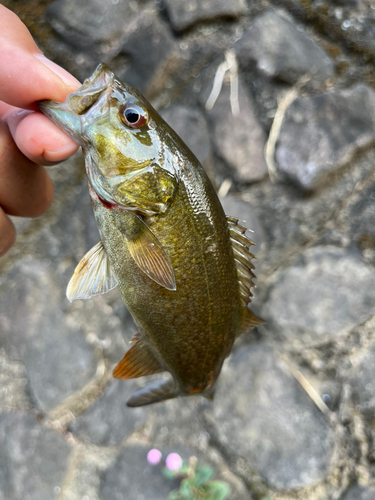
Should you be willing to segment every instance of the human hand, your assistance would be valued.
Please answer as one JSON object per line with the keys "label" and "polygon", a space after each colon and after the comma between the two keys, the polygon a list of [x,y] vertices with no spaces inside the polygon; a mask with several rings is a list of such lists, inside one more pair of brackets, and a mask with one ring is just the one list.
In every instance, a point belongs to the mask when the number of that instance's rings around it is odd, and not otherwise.
{"label": "human hand", "polygon": [[14,13],[0,5],[0,257],[13,245],[15,238],[15,229],[8,215],[28,217],[39,217],[49,206],[53,197],[53,184],[43,165],[52,165],[62,161],[72,155],[79,148],[71,139],[41,113],[37,110],[36,101],[50,99],[61,102],[65,100],[66,95],[76,90],[81,85],[76,79],[62,68],[43,56],[26,27]]}

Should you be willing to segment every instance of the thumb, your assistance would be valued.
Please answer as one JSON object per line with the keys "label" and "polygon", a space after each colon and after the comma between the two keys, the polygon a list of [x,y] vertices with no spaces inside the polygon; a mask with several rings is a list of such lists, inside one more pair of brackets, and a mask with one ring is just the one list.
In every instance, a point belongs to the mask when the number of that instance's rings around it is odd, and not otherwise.
{"label": "thumb", "polygon": [[1,68],[0,75],[0,100],[17,107],[28,109],[35,109],[34,102],[39,100],[50,99],[61,102],[65,100],[66,95],[76,90],[81,85],[73,76],[62,68],[45,57],[38,48],[26,27],[14,13],[0,4],[0,64]]}

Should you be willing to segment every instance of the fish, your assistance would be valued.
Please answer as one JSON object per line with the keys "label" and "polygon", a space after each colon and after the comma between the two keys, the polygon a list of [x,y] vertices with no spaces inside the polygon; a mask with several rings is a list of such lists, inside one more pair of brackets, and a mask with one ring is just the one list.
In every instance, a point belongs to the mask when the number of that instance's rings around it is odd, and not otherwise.
{"label": "fish", "polygon": [[246,234],[247,228],[238,220],[225,214],[213,186],[199,161],[180,138],[136,88],[120,81],[106,65],[101,64],[77,91],[69,95],[63,103],[47,100],[38,102],[39,109],[82,147],[91,200],[101,240],[85,255],[76,268],[67,289],[68,300],[86,299],[118,287],[123,301],[133,317],[138,329],[131,342],[131,347],[113,370],[114,378],[127,380],[169,371],[169,376],[156,380],[135,392],[127,402],[128,406],[135,407],[163,401],[180,396],[201,395],[212,400],[216,380],[236,338],[251,328],[264,322],[250,310],[254,274],[253,255],[250,250],[253,243]]}

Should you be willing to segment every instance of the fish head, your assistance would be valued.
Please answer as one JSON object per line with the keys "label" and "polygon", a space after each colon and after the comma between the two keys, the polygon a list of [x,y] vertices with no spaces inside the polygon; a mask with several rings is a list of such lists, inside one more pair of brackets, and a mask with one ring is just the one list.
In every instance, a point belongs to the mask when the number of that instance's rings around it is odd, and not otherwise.
{"label": "fish head", "polygon": [[38,103],[40,110],[53,121],[83,148],[89,181],[94,192],[103,201],[148,215],[164,212],[172,200],[176,187],[177,175],[175,166],[176,162],[171,161],[171,152],[178,149],[175,134],[146,100],[136,89],[120,81],[107,66],[101,63],[90,78],[86,79],[82,87],[68,96],[65,102],[43,101]]}

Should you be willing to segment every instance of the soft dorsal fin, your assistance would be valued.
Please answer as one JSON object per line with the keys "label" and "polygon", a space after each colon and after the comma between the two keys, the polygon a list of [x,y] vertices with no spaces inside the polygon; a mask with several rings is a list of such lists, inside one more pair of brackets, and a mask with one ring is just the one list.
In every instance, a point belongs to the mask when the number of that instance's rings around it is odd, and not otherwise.
{"label": "soft dorsal fin", "polygon": [[138,333],[133,338],[131,342],[134,343],[133,347],[125,354],[123,359],[118,364],[113,371],[113,375],[115,378],[126,379],[130,379],[153,374],[158,373],[164,370],[158,361],[144,343]]}
{"label": "soft dorsal fin", "polygon": [[71,301],[78,299],[86,299],[99,294],[103,294],[116,287],[118,283],[115,275],[111,267],[101,240],[90,251],[86,253],[77,266],[72,277],[69,282],[66,293],[68,299]]}
{"label": "soft dorsal fin", "polygon": [[254,266],[251,262],[251,259],[256,257],[250,252],[250,246],[255,245],[246,235],[247,228],[241,225],[237,219],[227,216],[227,220],[232,246],[237,272],[238,279],[240,287],[242,304],[246,307],[251,301],[252,294],[250,289],[255,286],[251,280],[256,277],[253,272]]}
{"label": "soft dorsal fin", "polygon": [[139,268],[150,278],[160,285],[169,290],[176,291],[176,284],[173,269],[170,260],[158,238],[152,232],[145,222],[137,215],[128,210],[124,217],[125,224],[120,227],[126,241],[130,254]]}

